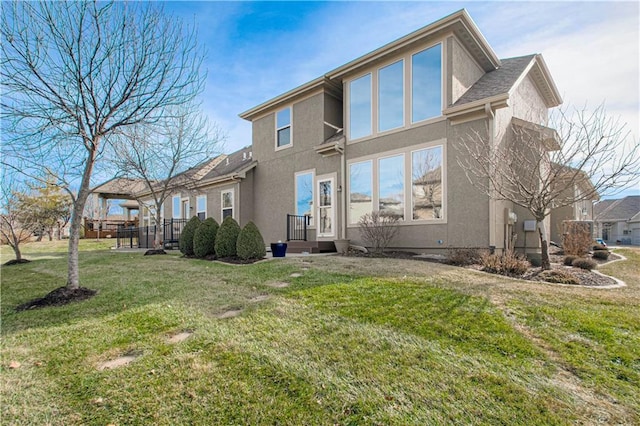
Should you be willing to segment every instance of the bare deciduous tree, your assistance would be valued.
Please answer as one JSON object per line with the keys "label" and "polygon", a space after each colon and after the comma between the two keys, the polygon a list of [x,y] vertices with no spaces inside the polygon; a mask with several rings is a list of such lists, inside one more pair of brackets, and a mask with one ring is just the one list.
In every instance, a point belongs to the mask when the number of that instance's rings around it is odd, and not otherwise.
{"label": "bare deciduous tree", "polygon": [[16,258],[10,263],[21,263],[28,262],[22,256],[20,245],[30,239],[32,235],[32,230],[27,226],[25,226],[25,222],[19,203],[20,198],[26,188],[21,186],[14,174],[10,174],[5,168],[2,178],[2,185],[0,185],[0,236],[4,245],[5,241],[13,250]]}
{"label": "bare deciduous tree", "polygon": [[401,218],[399,215],[390,214],[378,211],[365,214],[358,220],[358,227],[362,238],[369,246],[373,248],[374,253],[378,254],[382,254],[399,232],[399,222]]}
{"label": "bare deciduous tree", "polygon": [[608,116],[603,105],[592,111],[581,109],[558,109],[552,114],[549,127],[513,119],[509,130],[508,141],[492,147],[489,139],[479,131],[463,135],[456,147],[458,153],[457,160],[472,184],[494,199],[509,201],[528,210],[537,222],[542,254],[542,269],[549,269],[548,243],[544,221],[553,209],[571,205],[580,201],[594,199],[598,194],[623,189],[638,181],[640,160],[638,156],[639,147],[636,141],[631,141],[630,133],[625,124]]}
{"label": "bare deciduous tree", "polygon": [[73,201],[70,232],[67,288],[79,288],[78,247],[83,210],[90,191],[91,176],[113,135],[129,126],[157,122],[166,108],[190,102],[201,92],[205,78],[199,71],[203,56],[197,47],[195,31],[172,17],[165,16],[158,3],[118,2],[2,2],[1,34],[2,64],[1,70],[3,143],[6,157],[3,163],[32,176],[41,176],[47,173],[57,178],[57,184],[67,190]]}
{"label": "bare deciduous tree", "polygon": [[189,189],[190,185],[199,177],[197,172],[188,173],[187,169],[210,158],[213,154],[220,151],[222,138],[219,131],[210,125],[205,118],[197,113],[197,109],[190,104],[170,109],[166,116],[153,125],[143,126],[132,126],[121,133],[113,144],[111,159],[120,175],[129,179],[120,181],[133,183],[142,182],[143,190],[129,188],[130,193],[137,197],[139,202],[147,208],[155,225],[154,249],[158,250],[162,249],[161,209],[166,199],[177,189]]}

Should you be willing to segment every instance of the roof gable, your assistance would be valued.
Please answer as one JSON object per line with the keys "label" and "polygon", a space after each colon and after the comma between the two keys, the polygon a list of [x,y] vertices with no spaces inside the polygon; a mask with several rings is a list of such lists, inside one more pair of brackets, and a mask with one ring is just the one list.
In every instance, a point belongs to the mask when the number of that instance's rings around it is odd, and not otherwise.
{"label": "roof gable", "polygon": [[640,196],[628,196],[624,198],[616,200],[608,200],[598,203],[594,206],[595,219],[600,222],[609,221],[625,221],[629,220],[640,213]]}

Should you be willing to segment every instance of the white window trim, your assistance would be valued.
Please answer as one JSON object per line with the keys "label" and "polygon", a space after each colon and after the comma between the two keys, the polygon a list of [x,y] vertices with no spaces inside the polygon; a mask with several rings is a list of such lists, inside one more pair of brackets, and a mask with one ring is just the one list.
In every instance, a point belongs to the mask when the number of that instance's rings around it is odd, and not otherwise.
{"label": "white window trim", "polygon": [[[190,200],[188,197],[183,197],[185,198],[181,198],[181,212],[184,210],[186,210],[186,217],[182,217],[182,219],[187,219],[187,220],[191,218],[190,211],[191,211]],[[187,201],[186,202],[186,203],[183,202]],[[185,206],[186,204],[186,208]]]}
{"label": "white window trim", "polygon": [[[289,105],[279,109],[275,113],[274,117],[275,137],[274,144],[275,142],[275,150],[278,151],[285,149],[292,148],[294,140],[293,135],[293,105]],[[278,144],[278,132],[288,127],[289,127],[290,131],[290,141],[288,144],[280,146]],[[287,126],[278,127],[278,113],[286,109],[289,109],[290,113],[289,121],[289,125]]]}
{"label": "white window trim", "polygon": [[236,219],[235,198],[235,191],[232,187],[231,189],[223,190],[222,190],[220,194],[220,201],[221,199],[220,208],[221,208],[220,213],[220,222],[221,224],[224,219],[224,210],[228,210],[229,208],[225,208],[224,205],[224,194],[229,193],[231,193],[231,205],[230,210],[231,208],[232,212],[231,217],[235,219]]}
{"label": "white window trim", "polygon": [[315,169],[316,168],[302,171],[294,173],[294,212],[298,215],[297,208],[298,193],[297,182],[297,177],[300,175],[311,174],[312,195],[312,199],[314,204],[311,210],[311,216],[308,227],[312,229],[315,228],[315,223],[316,191],[316,182],[315,178],[316,176]]}
{"label": "white window trim", "polygon": [[[375,212],[378,210],[379,202],[379,159],[392,157],[400,154],[404,154],[404,186],[405,198],[404,202],[405,220],[399,221],[399,226],[430,225],[447,224],[448,206],[447,194],[448,190],[447,173],[447,148],[446,139],[440,139],[417,145],[351,159],[347,163],[347,173],[349,173],[351,164],[372,160],[372,204]],[[443,201],[442,212],[442,217],[438,219],[418,220],[413,220],[412,203],[411,177],[412,167],[412,152],[439,146],[442,146],[442,197]],[[350,194],[350,179],[348,175],[345,180],[347,187],[347,194]],[[358,223],[347,223],[347,228],[358,228]],[[348,195],[346,208],[350,209],[350,200]]]}
{"label": "white window trim", "polygon": [[337,212],[336,199],[336,193],[337,189],[335,184],[337,177],[335,173],[319,176],[318,176],[314,184],[316,188],[318,187],[321,182],[327,181],[331,181],[331,213],[332,211],[331,220],[331,233],[321,233],[319,220],[320,218],[320,193],[314,187],[315,197],[315,214],[318,218],[316,229],[317,231],[317,238],[335,238],[337,227],[336,217]]}
{"label": "white window trim", "polygon": [[[180,195],[176,195],[172,197],[172,218],[175,219],[181,219],[182,213],[182,199]],[[178,202],[178,206],[177,215],[176,213],[176,199]]]}
{"label": "white window trim", "polygon": [[[383,63],[371,70],[355,76],[344,83],[345,99],[345,123],[347,139],[347,144],[362,142],[382,135],[386,135],[412,128],[446,120],[442,112],[445,107],[447,94],[446,89],[446,63],[445,59],[446,39],[440,39],[427,46],[412,50]],[[412,56],[436,46],[441,44],[441,111],[440,115],[413,122],[412,112],[413,104],[412,93],[413,89],[412,66]],[[378,76],[379,70],[401,60],[405,61],[403,65],[404,69],[403,78],[404,78],[403,93],[404,124],[400,127],[379,132],[378,114],[379,104],[379,85]],[[351,138],[350,89],[350,84],[354,81],[371,73],[371,134],[357,138]]]}

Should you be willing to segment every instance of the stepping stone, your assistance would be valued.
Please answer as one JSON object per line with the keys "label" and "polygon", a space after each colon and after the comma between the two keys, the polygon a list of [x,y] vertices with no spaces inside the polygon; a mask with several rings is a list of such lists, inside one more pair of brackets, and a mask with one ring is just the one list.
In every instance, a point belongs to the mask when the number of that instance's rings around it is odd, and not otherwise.
{"label": "stepping stone", "polygon": [[292,273],[290,276],[290,277],[295,278],[301,277],[304,275],[300,273]]}
{"label": "stepping stone", "polygon": [[180,343],[190,337],[190,336],[194,333],[185,331],[171,336],[167,339],[167,343],[172,344]]}
{"label": "stepping stone", "polygon": [[112,369],[127,365],[139,357],[138,356],[132,355],[125,355],[109,361],[103,363],[98,366],[98,370]]}
{"label": "stepping stone", "polygon": [[231,318],[239,316],[242,312],[242,309],[236,309],[232,310],[226,311],[216,316],[218,317],[216,318],[223,319]]}
{"label": "stepping stone", "polygon": [[271,296],[267,295],[261,295],[254,297],[250,299],[250,302],[259,302],[267,300]]}

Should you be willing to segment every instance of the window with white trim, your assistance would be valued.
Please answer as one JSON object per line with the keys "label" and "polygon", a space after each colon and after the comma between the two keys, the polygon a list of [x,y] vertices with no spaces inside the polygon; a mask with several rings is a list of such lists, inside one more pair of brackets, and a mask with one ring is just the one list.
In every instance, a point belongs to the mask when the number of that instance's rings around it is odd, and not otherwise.
{"label": "window with white trim", "polygon": [[372,78],[371,74],[367,74],[349,83],[349,135],[350,139],[357,139],[371,135],[372,129]]}
{"label": "window with white trim", "polygon": [[349,169],[349,202],[348,219],[350,224],[356,224],[363,215],[373,212],[373,183],[372,179],[373,168],[372,161],[369,160],[350,164]]}
{"label": "window with white trim", "polygon": [[291,106],[281,110],[276,113],[276,148],[286,147],[291,145],[292,141],[291,132],[292,134],[291,115]]}
{"label": "window with white trim", "polygon": [[172,197],[172,218],[177,219],[181,218],[181,197],[178,195]]}
{"label": "window with white trim", "polygon": [[421,220],[442,219],[442,213],[443,195],[442,188],[442,146],[435,146],[435,147],[414,151],[412,153],[412,174],[411,178],[412,204],[412,220]]}
{"label": "window with white trim", "polygon": [[221,193],[221,219],[222,221],[229,216],[233,217],[234,201],[234,190],[228,190]]}
{"label": "window with white trim", "polygon": [[378,175],[379,179],[378,194],[378,209],[381,214],[393,215],[402,220],[404,219],[405,194],[404,175],[404,154],[379,159],[378,164]]}
{"label": "window with white trim", "polygon": [[207,202],[206,204],[207,199],[206,195],[199,195],[196,199],[197,217],[202,221],[206,219],[206,214]]}
{"label": "window with white trim", "polygon": [[381,132],[401,127],[404,125],[404,60],[401,60],[382,68],[378,72],[378,130]]}
{"label": "window with white trim", "polygon": [[314,174],[313,170],[308,172],[300,172],[295,174],[295,198],[296,202],[295,211],[297,216],[306,216],[308,225],[313,225],[314,194]]}
{"label": "window with white trim", "polygon": [[412,96],[412,123],[417,122],[441,115],[442,111],[442,47],[440,43],[435,46],[412,55],[412,80],[411,84]]}

